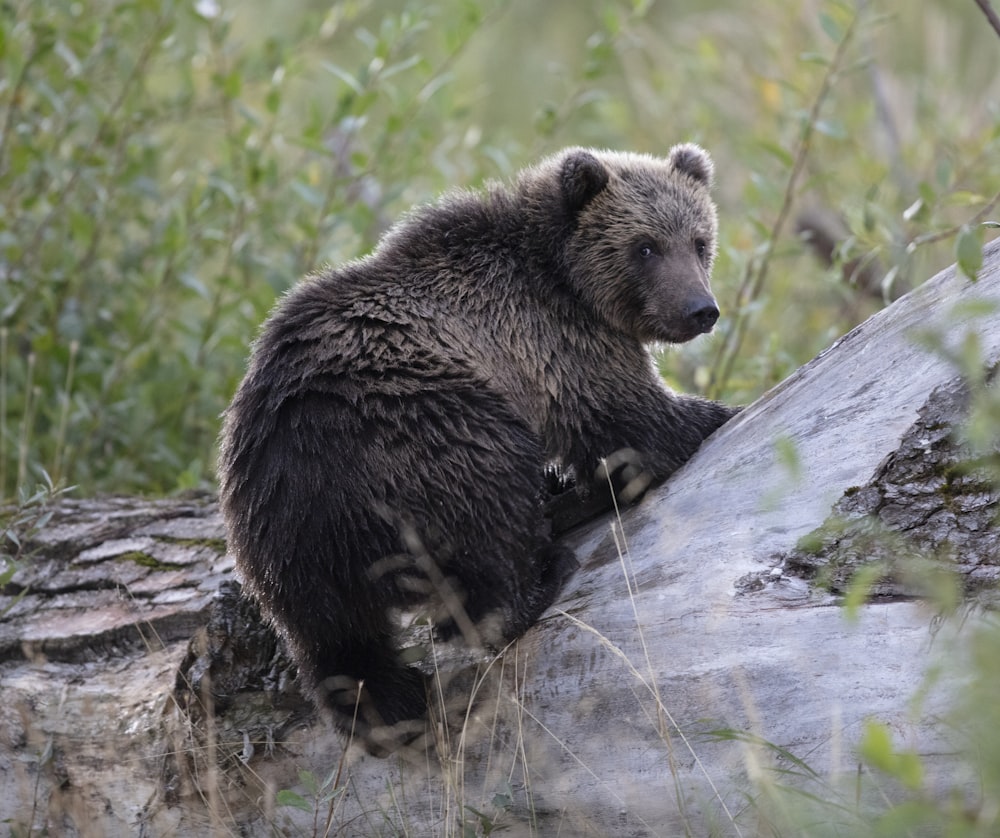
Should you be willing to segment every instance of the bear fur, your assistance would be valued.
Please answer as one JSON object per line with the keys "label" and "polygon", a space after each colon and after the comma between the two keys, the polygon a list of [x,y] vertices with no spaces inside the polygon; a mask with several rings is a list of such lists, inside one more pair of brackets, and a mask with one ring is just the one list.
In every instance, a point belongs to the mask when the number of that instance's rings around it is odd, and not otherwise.
{"label": "bear fur", "polygon": [[608,457],[635,491],[674,472],[737,409],[669,391],[655,372],[646,344],[679,343],[711,330],[719,313],[708,284],[716,247],[717,218],[709,193],[714,171],[708,154],[693,144],[676,145],[665,157],[570,148],[521,173],[511,187],[492,183],[482,193],[456,192],[409,215],[386,234],[373,254],[303,280],[279,302],[256,341],[246,375],[225,415],[220,454],[221,501],[231,547],[246,588],[282,634],[316,703],[332,710],[342,726],[366,737],[376,728],[421,720],[427,708],[423,677],[400,660],[395,615],[400,608],[425,607],[441,637],[462,633],[496,647],[526,631],[553,602],[577,563],[571,550],[554,539],[545,512],[546,469],[555,466],[586,488]]}

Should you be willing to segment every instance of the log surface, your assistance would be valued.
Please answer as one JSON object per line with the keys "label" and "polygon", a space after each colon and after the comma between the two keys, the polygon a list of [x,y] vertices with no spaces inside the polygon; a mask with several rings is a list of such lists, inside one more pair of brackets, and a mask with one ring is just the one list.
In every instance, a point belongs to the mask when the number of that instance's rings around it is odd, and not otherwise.
{"label": "log surface", "polygon": [[[465,727],[438,726],[438,756],[379,760],[351,750],[300,698],[288,659],[237,590],[213,499],[63,501],[31,543],[32,553],[0,599],[0,712],[0,819],[53,834],[203,834],[208,828],[251,835],[322,833],[329,815],[332,835],[457,834],[459,824],[483,817],[518,834],[669,836],[682,831],[754,834],[746,799],[755,772],[781,767],[780,755],[735,741],[732,733],[749,733],[781,746],[829,776],[857,772],[856,744],[866,717],[885,721],[943,777],[951,771],[937,718],[951,699],[946,687],[930,690],[916,714],[911,701],[933,666],[960,653],[972,619],[942,619],[905,566],[910,555],[943,567],[970,601],[993,603],[1000,569],[996,487],[981,474],[954,471],[967,452],[953,437],[968,411],[969,389],[952,359],[975,333],[986,370],[1000,365],[1000,242],[987,246],[978,283],[949,269],[862,324],[726,425],[667,483],[617,520],[604,519],[571,535],[583,563],[557,606],[499,659],[482,664],[470,721]],[[886,566],[854,623],[837,606],[858,567],[877,561]],[[275,791],[290,788],[310,800],[306,771],[337,790],[310,812],[275,804]],[[445,693],[467,692],[475,671],[442,662]],[[880,553],[886,531],[898,539]]]}

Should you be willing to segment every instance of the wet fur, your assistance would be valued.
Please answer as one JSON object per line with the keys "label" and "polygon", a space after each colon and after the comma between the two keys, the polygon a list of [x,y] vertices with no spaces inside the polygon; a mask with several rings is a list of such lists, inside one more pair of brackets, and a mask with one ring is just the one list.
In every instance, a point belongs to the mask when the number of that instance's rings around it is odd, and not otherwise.
{"label": "wet fur", "polygon": [[314,698],[360,732],[422,718],[427,705],[422,678],[399,660],[392,609],[429,602],[445,635],[471,623],[494,646],[525,632],[554,600],[577,564],[571,550],[553,540],[543,507],[547,463],[590,479],[603,459],[620,451],[642,485],[665,478],[690,457],[702,440],[735,412],[731,407],[669,392],[654,371],[645,342],[689,339],[714,323],[708,279],[715,247],[716,212],[709,198],[712,162],[697,146],[678,146],[668,159],[571,149],[524,172],[513,186],[492,185],[483,193],[456,192],[406,217],[366,258],[303,280],[279,303],[256,342],[248,372],[226,414],[220,457],[221,496],[229,537],[246,588],[285,637]]}

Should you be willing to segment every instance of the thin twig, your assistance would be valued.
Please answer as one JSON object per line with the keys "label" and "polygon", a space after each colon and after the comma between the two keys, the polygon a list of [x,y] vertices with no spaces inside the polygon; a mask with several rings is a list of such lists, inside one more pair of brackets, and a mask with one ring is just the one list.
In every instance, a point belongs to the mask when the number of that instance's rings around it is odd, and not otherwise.
{"label": "thin twig", "polygon": [[986,220],[995,207],[1000,203],[1000,192],[998,192],[969,220],[953,227],[940,231],[919,236],[913,239],[909,244],[907,249],[912,252],[916,247],[950,238],[956,236],[966,227],[974,227]]}
{"label": "thin twig", "polygon": [[[169,21],[166,13],[158,17],[151,28],[151,33],[130,72],[126,77],[116,97],[109,106],[89,141],[77,158],[82,161],[90,159],[94,150],[107,134],[125,103],[137,80],[143,77],[145,71],[162,42],[162,31]],[[23,253],[34,255],[39,251],[42,238],[56,216],[64,213],[70,195],[75,189],[85,170],[84,163],[74,166],[59,194],[52,202],[52,206],[42,221],[36,228]]]}
{"label": "thin twig", "polygon": [[3,125],[0,129],[0,176],[6,172],[4,162],[9,140],[12,134],[15,117],[22,99],[22,90],[27,82],[29,71],[33,65],[47,50],[39,46],[36,39],[31,51],[26,57],[9,95],[9,104],[7,108]]}
{"label": "thin twig", "polygon": [[728,379],[736,356],[744,338],[748,324],[746,306],[758,298],[764,286],[774,249],[789,216],[799,179],[803,170],[811,148],[811,142],[821,109],[829,94],[839,73],[844,57],[860,15],[860,10],[851,20],[838,45],[804,125],[786,186],[781,207],[773,225],[756,269],[748,271],[739,290],[739,300],[741,311],[733,328],[727,334],[714,363],[708,393],[710,397],[717,398]]}
{"label": "thin twig", "polygon": [[1000,36],[1000,17],[992,7],[990,0],[975,0],[976,3],[983,12],[995,32]]}

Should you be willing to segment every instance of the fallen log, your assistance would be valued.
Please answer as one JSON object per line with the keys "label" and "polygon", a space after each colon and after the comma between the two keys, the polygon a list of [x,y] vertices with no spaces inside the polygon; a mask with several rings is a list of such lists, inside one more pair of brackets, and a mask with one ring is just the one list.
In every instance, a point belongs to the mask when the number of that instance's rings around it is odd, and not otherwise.
{"label": "fallen log", "polygon": [[[858,743],[868,718],[882,720],[923,758],[930,786],[951,783],[954,763],[939,720],[955,697],[945,678],[928,687],[927,672],[960,657],[976,613],[968,604],[993,605],[1000,573],[996,448],[984,451],[957,433],[990,386],[1000,360],[1000,242],[988,245],[977,283],[950,268],[862,324],[719,430],[678,474],[635,507],[569,534],[582,563],[557,606],[499,658],[435,658],[448,718],[433,714],[434,749],[379,760],[350,747],[298,695],[294,668],[252,607],[239,597],[212,498],[67,500],[24,542],[32,551],[0,598],[0,747],[0,814],[17,828],[60,834],[239,834],[448,835],[505,826],[510,834],[620,835],[753,834],[761,814],[752,801],[768,772],[807,765],[831,784],[858,776]],[[839,605],[861,578],[866,585],[852,621]],[[917,712],[910,699],[924,690]]]}

